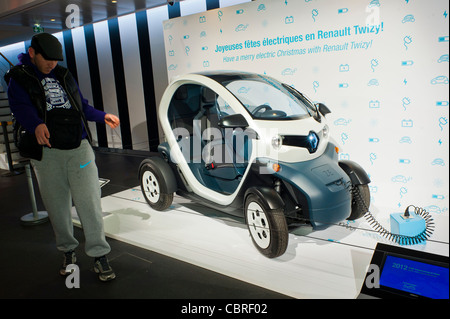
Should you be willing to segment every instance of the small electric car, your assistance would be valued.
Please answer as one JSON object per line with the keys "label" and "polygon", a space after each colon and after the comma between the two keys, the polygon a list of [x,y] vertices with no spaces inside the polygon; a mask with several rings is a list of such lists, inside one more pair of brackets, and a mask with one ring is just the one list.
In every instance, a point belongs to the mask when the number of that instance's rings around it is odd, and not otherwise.
{"label": "small electric car", "polygon": [[172,203],[174,193],[215,209],[237,216],[244,217],[254,244],[261,253],[270,258],[282,255],[287,248],[289,229],[306,224],[316,227],[329,225],[347,219],[354,220],[364,215],[370,205],[369,178],[363,168],[352,161],[338,161],[338,148],[329,141],[329,129],[325,115],[331,111],[322,103],[315,104],[299,91],[268,76],[241,72],[187,74],[177,78],[167,88],[161,100],[158,116],[166,140],[158,146],[159,155],[145,159],[139,167],[139,177],[143,194],[149,205],[156,210],[166,210]]}

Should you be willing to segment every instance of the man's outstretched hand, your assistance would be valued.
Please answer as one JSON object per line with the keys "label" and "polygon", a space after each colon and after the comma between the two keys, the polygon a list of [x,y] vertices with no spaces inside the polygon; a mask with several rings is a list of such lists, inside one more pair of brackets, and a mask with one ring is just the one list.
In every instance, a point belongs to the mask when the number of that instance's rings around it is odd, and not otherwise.
{"label": "man's outstretched hand", "polygon": [[108,114],[105,115],[105,123],[109,125],[112,129],[114,129],[119,126],[120,122],[119,118],[117,116],[108,113]]}

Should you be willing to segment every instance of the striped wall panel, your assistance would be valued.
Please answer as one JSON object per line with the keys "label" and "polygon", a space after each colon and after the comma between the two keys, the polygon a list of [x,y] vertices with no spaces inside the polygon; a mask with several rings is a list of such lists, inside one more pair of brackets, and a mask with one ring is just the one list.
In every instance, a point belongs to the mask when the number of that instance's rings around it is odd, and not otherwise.
{"label": "striped wall panel", "polygon": [[[251,0],[191,0],[176,3],[172,6],[165,6],[154,8],[69,30],[56,34],[64,48],[65,60],[61,64],[70,70],[78,82],[83,95],[95,108],[120,116],[121,126],[114,131],[104,124],[89,123],[94,139],[94,145],[98,146],[123,149],[156,151],[162,135],[157,119],[157,107],[167,84],[167,76],[162,25],[163,21],[169,19],[246,2]],[[23,42],[23,47],[28,48],[30,41]],[[17,48],[13,55],[12,60],[16,62]],[[7,52],[0,48],[2,52],[9,58]]]}

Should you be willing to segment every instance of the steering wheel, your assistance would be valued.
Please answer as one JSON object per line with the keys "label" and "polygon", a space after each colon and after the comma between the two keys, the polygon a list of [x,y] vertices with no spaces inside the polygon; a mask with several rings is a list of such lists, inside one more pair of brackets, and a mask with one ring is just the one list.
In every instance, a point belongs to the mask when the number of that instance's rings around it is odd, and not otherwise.
{"label": "steering wheel", "polygon": [[255,115],[260,111],[264,109],[265,109],[265,111],[273,109],[268,105],[262,104],[264,105],[260,105],[255,108],[251,113],[254,115]]}

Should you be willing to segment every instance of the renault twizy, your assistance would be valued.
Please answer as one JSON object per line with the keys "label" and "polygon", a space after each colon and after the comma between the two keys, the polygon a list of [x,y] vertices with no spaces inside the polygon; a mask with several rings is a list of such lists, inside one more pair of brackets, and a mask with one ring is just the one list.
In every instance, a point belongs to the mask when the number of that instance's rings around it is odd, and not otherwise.
{"label": "renault twizy", "polygon": [[172,204],[174,193],[215,209],[237,216],[244,217],[254,244],[261,253],[270,258],[278,257],[286,251],[290,226],[306,223],[314,228],[339,222],[346,219],[353,220],[363,216],[370,204],[369,177],[361,166],[351,161],[339,161],[337,148],[329,139],[329,129],[325,115],[331,111],[322,103],[316,104],[291,86],[264,75],[239,72],[189,74],[179,77],[168,86],[161,100],[158,116],[166,140],[158,146],[159,156],[147,158],[140,164],[139,177],[143,194],[149,205],[156,210],[165,210]]}

